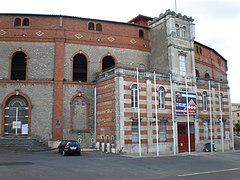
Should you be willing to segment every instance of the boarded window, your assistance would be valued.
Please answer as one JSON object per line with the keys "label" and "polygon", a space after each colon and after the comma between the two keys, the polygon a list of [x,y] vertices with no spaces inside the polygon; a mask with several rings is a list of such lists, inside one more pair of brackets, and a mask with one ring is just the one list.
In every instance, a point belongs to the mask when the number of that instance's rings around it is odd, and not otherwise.
{"label": "boarded window", "polygon": [[83,131],[87,130],[87,106],[86,101],[84,97],[76,97],[73,101],[72,115],[73,119],[73,130],[79,131]]}

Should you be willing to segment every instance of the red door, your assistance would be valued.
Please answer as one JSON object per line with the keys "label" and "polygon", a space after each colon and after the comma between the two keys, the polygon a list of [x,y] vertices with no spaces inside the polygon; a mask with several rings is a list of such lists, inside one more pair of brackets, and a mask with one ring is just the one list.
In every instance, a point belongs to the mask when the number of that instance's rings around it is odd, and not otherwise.
{"label": "red door", "polygon": [[[188,130],[187,123],[183,122],[178,122],[178,146],[179,152],[188,152]],[[191,151],[195,151],[195,140],[194,135],[195,137],[194,132],[194,123],[190,123],[190,147]]]}

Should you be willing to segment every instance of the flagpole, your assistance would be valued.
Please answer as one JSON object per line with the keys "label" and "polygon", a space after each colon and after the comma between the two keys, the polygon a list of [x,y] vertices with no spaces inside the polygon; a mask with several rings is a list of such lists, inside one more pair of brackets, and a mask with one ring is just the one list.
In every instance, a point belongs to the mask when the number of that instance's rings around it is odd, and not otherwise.
{"label": "flagpole", "polygon": [[212,105],[211,90],[211,82],[209,79],[209,107],[210,111],[209,109],[210,115],[210,139],[211,153],[213,153],[213,137],[212,136],[213,134],[212,129],[213,131],[212,122]]}
{"label": "flagpole", "polygon": [[219,98],[219,103],[220,117],[221,131],[221,138],[222,152],[224,152],[224,145],[223,130],[223,126],[222,111],[222,100],[220,90],[220,83],[218,83]]}
{"label": "flagpole", "polygon": [[155,113],[156,127],[156,136],[157,150],[157,156],[159,156],[159,143],[158,142],[159,140],[158,131],[159,133],[158,128],[158,121],[157,106],[157,99],[156,92],[157,94],[156,90],[157,86],[156,88],[156,79],[155,70],[154,73],[154,86],[155,100]]}
{"label": "flagpole", "polygon": [[187,83],[187,76],[185,76],[185,80],[186,90],[186,105],[187,117],[187,121],[188,135],[188,151],[190,156],[191,152],[191,146],[190,142],[191,144],[190,135],[190,129],[189,114],[189,110],[187,109],[189,109],[188,105],[189,107],[188,101],[189,103],[188,97],[188,93],[187,86],[188,88]]}
{"label": "flagpole", "polygon": [[139,68],[136,68],[137,72],[137,104],[138,108],[137,106],[138,118],[138,127],[139,141],[139,155],[141,158],[141,130],[140,127],[141,129],[140,118],[140,109],[139,104],[140,106],[139,99],[140,99],[139,96],[139,79],[138,74],[139,76],[138,69]]}
{"label": "flagpole", "polygon": [[175,11],[177,14],[177,1],[175,0]]}
{"label": "flagpole", "polygon": [[175,156],[176,154],[176,137],[175,133],[176,135],[175,128],[175,115],[174,110],[173,95],[173,87],[172,80],[172,76],[170,73],[170,79],[171,93],[171,99],[172,113],[172,122],[173,136],[173,151]]}

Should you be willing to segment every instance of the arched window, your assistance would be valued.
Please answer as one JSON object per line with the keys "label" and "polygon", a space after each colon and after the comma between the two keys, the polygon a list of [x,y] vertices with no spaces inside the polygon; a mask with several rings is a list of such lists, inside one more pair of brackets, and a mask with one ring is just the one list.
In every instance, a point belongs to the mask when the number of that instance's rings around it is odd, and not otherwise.
{"label": "arched window", "polygon": [[219,101],[220,108],[219,106],[220,111],[223,111],[223,93],[220,93],[220,98],[219,96],[220,103]]}
{"label": "arched window", "polygon": [[165,88],[161,86],[159,89],[158,93],[159,95],[159,107],[160,109],[164,109],[165,107]]}
{"label": "arched window", "polygon": [[206,79],[210,79],[210,75],[207,73],[205,73],[205,77]]}
{"label": "arched window", "polygon": [[176,31],[176,36],[179,37],[180,36],[180,32],[179,25],[177,24],[175,25]]}
{"label": "arched window", "polygon": [[144,32],[141,28],[139,31],[139,38],[142,38],[143,40],[144,36]]}
{"label": "arched window", "polygon": [[102,32],[102,24],[101,23],[97,23],[96,26],[96,31],[101,32]]}
{"label": "arched window", "polygon": [[27,61],[27,57],[25,53],[20,51],[21,52],[17,52],[13,55],[12,59],[11,70],[11,80],[26,80],[26,71]]}
{"label": "arched window", "polygon": [[182,37],[185,38],[186,38],[186,27],[184,25],[182,28]]}
{"label": "arched window", "polygon": [[196,46],[196,50],[197,54],[199,53],[198,46]]}
{"label": "arched window", "polygon": [[89,22],[88,27],[89,32],[90,31],[94,31],[94,23],[93,22]]}
{"label": "arched window", "polygon": [[29,19],[28,18],[24,18],[23,21],[23,26],[29,26]]}
{"label": "arched window", "polygon": [[80,54],[76,54],[73,59],[73,81],[79,81],[86,82],[87,80],[87,60],[85,56],[86,55]]}
{"label": "arched window", "polygon": [[102,71],[105,71],[114,67],[115,66],[115,62],[112,56],[105,56],[102,61]]}
{"label": "arched window", "polygon": [[202,96],[202,109],[203,111],[207,111],[207,92],[205,91],[203,91]]}
{"label": "arched window", "polygon": [[14,22],[14,27],[22,26],[21,25],[21,19],[20,18],[16,18]]}
{"label": "arched window", "polygon": [[72,125],[73,131],[85,131],[89,128],[87,127],[88,123],[86,122],[88,122],[87,117],[88,119],[87,110],[88,110],[87,103],[85,98],[81,96],[77,96],[73,101],[72,114]]}
{"label": "arched window", "polygon": [[146,66],[143,64],[139,64],[139,71],[146,71]]}
{"label": "arched window", "polygon": [[199,49],[199,53],[202,54],[202,50],[200,46]]}
{"label": "arched window", "polygon": [[131,87],[131,107],[133,108],[137,108],[138,106],[138,88],[137,84],[133,84]]}
{"label": "arched window", "polygon": [[196,69],[196,77],[200,77],[199,71]]}

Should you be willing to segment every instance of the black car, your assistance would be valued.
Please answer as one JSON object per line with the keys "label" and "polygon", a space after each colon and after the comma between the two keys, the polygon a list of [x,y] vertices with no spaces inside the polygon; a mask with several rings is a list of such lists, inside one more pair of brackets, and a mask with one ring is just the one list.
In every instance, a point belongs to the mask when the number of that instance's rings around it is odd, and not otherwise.
{"label": "black car", "polygon": [[75,140],[63,140],[58,147],[58,152],[60,153],[64,156],[71,154],[79,155],[80,157],[81,153],[81,148],[79,142]]}

